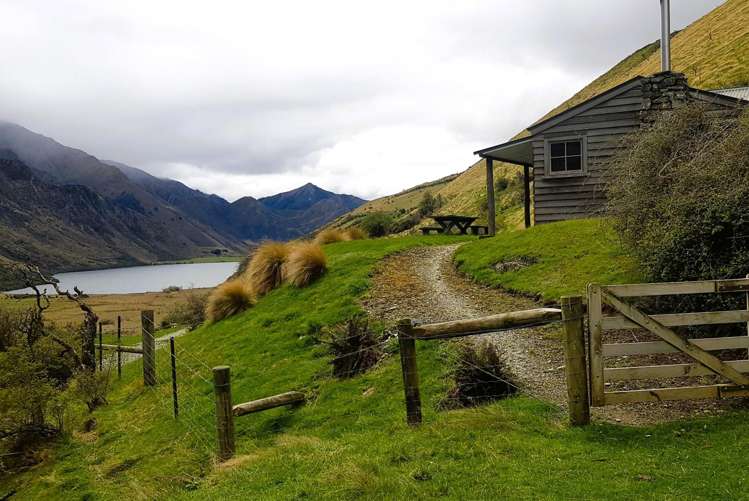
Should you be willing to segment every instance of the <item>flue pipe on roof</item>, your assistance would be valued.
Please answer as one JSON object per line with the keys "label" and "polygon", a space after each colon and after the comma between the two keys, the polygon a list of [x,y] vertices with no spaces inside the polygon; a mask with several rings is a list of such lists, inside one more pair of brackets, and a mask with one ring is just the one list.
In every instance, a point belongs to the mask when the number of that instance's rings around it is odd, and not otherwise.
{"label": "flue pipe on roof", "polygon": [[671,71],[670,50],[670,0],[660,0],[661,10],[661,71],[665,72],[667,71]]}

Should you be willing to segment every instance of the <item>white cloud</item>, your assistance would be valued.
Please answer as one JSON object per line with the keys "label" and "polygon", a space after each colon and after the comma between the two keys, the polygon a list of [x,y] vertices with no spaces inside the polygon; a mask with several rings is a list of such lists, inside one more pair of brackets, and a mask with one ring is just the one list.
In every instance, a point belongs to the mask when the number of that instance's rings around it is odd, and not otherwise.
{"label": "white cloud", "polygon": [[[245,195],[260,196],[308,182],[364,196],[380,196],[469,166],[474,149],[509,138],[626,55],[659,37],[657,0],[543,0],[524,2],[381,1],[365,3],[340,0],[302,1],[199,1],[7,0],[0,4],[1,33],[0,119],[10,120],[101,157],[124,162],[233,199]],[[673,5],[674,28],[679,28],[719,4],[720,0],[683,0]]]}

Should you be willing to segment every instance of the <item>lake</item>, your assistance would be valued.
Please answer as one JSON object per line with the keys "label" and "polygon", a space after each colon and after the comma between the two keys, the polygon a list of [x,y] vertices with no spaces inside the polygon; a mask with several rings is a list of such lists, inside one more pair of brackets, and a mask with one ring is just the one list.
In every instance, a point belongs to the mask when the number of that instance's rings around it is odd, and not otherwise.
{"label": "lake", "polygon": [[[220,284],[236,271],[239,262],[220,262],[216,263],[200,263],[153,265],[64,273],[54,275],[60,282],[61,290],[73,290],[73,286],[78,286],[85,294],[112,294],[154,292],[159,292],[170,286],[178,286],[184,289],[195,288],[209,288]],[[9,294],[29,294],[34,293],[30,288],[5,292]]]}

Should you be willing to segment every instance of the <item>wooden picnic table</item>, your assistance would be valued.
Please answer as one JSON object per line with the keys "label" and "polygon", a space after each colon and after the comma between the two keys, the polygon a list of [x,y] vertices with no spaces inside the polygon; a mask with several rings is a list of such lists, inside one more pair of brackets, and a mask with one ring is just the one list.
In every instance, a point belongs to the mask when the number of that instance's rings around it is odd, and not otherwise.
{"label": "wooden picnic table", "polygon": [[470,216],[450,215],[438,215],[430,217],[442,228],[444,234],[450,234],[453,228],[457,228],[460,234],[465,235],[474,221],[476,221],[477,217]]}

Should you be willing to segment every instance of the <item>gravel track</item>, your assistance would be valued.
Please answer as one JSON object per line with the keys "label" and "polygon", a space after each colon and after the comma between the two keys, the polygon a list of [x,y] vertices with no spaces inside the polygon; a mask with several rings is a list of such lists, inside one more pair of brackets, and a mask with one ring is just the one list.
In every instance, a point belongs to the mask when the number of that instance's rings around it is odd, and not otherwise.
{"label": "gravel track", "polygon": [[[456,271],[452,258],[459,244],[414,248],[392,256],[383,261],[374,274],[372,288],[362,302],[364,309],[374,318],[394,323],[399,319],[408,318],[418,322],[427,323],[476,317],[504,312],[534,308],[542,306],[528,298],[510,294],[500,290],[486,287],[469,280]],[[525,393],[555,404],[562,408],[566,407],[566,393],[563,348],[561,342],[562,333],[558,324],[543,327],[509,331],[481,336],[492,341],[500,350],[513,380]],[[720,401],[692,401],[632,404],[592,409],[594,419],[634,425],[642,425],[674,420],[697,415],[718,414],[739,403],[738,399]]]}

